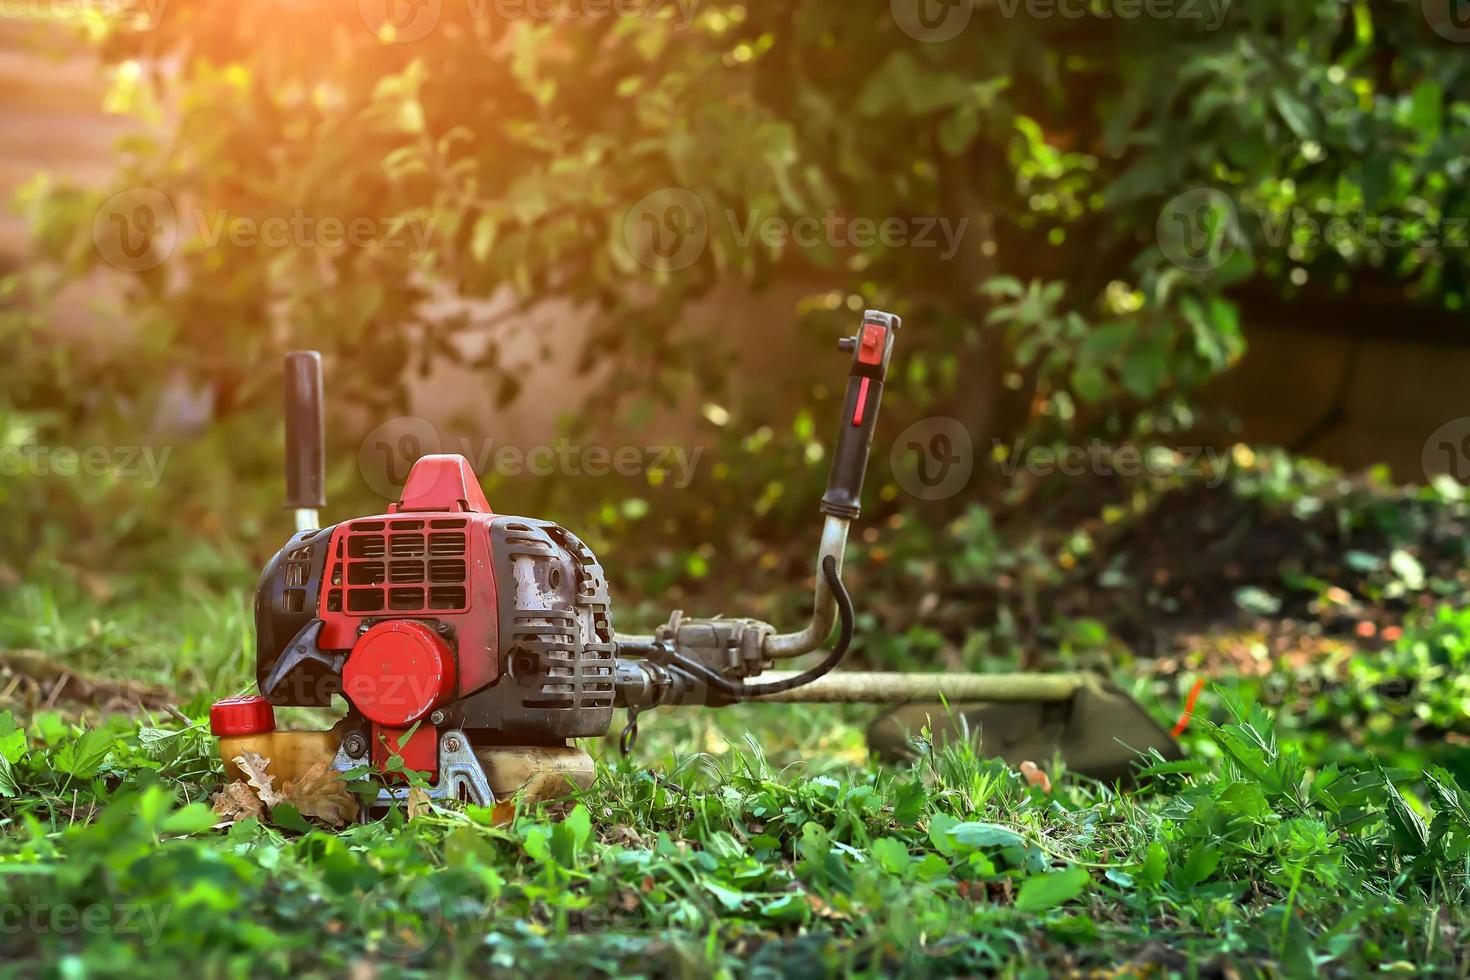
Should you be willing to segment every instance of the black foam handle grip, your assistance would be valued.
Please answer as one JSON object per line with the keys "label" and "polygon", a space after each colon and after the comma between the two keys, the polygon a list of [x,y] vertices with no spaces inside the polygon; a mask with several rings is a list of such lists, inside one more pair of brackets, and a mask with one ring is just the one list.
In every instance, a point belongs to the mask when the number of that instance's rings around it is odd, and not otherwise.
{"label": "black foam handle grip", "polygon": [[842,350],[852,350],[853,358],[846,389],[846,396],[826,492],[822,499],[821,510],[829,515],[853,519],[861,514],[861,495],[896,331],[901,327],[900,317],[871,309],[866,314],[858,335],[841,341]]}
{"label": "black foam handle grip", "polygon": [[287,353],[284,364],[286,437],[285,452],[286,486],[286,508],[291,509],[317,509],[325,506],[325,427],[321,357],[317,351]]}

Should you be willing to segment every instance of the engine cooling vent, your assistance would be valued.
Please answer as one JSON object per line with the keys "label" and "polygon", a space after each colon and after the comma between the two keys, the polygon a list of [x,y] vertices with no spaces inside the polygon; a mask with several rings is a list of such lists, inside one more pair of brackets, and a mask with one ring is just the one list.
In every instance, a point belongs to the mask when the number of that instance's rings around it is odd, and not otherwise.
{"label": "engine cooling vent", "polygon": [[[545,582],[550,592],[536,592],[534,598],[517,590],[510,634],[511,649],[528,655],[542,677],[523,698],[522,705],[528,709],[557,711],[611,709],[614,701],[614,664],[610,633],[605,637],[597,630],[606,620],[606,605],[594,606],[596,588],[588,586],[589,574],[576,550],[567,550],[560,538],[572,536],[551,524],[533,525],[507,521],[497,528],[503,536],[503,552],[513,564],[526,560],[539,570],[531,573],[534,579]],[[572,581],[562,581],[563,555],[573,557]],[[590,637],[584,630],[583,619],[591,621]],[[599,567],[594,577],[601,580]],[[517,656],[512,654],[512,671]]]}
{"label": "engine cooling vent", "polygon": [[543,676],[535,688],[523,697],[522,703],[526,708],[559,710],[612,708],[614,696],[612,648],[585,643],[579,652],[576,636],[580,627],[577,614],[569,611],[542,610],[531,614],[521,610],[516,616],[512,636],[513,643],[512,670],[517,670],[517,660],[523,656]]}
{"label": "engine cooling vent", "polygon": [[467,610],[467,521],[463,519],[393,519],[358,520],[347,524],[329,564],[328,611],[365,615],[388,613],[459,613]]}
{"label": "engine cooling vent", "polygon": [[288,613],[300,613],[304,611],[306,599],[306,585],[311,572],[312,546],[306,545],[295,549],[286,554],[283,563],[282,583],[285,587],[282,593],[282,603],[284,611]]}

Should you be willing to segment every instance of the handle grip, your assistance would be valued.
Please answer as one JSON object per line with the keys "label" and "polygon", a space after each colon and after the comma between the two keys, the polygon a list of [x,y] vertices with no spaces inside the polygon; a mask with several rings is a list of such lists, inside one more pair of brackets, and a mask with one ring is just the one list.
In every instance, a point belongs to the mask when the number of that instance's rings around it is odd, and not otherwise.
{"label": "handle grip", "polygon": [[311,510],[325,507],[325,430],[321,355],[314,351],[287,353],[284,364],[286,437],[285,458],[286,482],[286,509]]}
{"label": "handle grip", "polygon": [[868,310],[857,336],[839,341],[839,348],[853,353],[840,428],[826,492],[822,498],[821,509],[824,514],[853,520],[861,514],[861,493],[896,333],[903,323],[898,316],[877,310]]}

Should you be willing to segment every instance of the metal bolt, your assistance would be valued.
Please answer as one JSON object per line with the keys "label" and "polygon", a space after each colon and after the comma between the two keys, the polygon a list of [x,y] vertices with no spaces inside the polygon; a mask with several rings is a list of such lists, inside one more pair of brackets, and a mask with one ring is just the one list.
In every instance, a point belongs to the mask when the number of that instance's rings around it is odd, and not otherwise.
{"label": "metal bolt", "polygon": [[456,752],[460,751],[462,747],[461,740],[456,736],[452,736],[446,739],[445,746],[446,750],[450,752]]}
{"label": "metal bolt", "polygon": [[430,716],[430,721],[433,725],[438,726],[443,725],[447,717],[444,711],[440,710],[435,710]]}
{"label": "metal bolt", "polygon": [[367,751],[367,741],[360,733],[354,732],[348,735],[344,740],[343,747],[348,756],[354,758],[360,757]]}

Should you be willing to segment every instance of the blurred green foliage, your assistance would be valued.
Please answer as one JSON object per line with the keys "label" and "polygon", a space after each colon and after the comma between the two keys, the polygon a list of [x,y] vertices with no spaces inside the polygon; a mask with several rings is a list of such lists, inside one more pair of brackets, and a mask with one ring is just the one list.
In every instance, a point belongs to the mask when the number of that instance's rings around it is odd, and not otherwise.
{"label": "blurred green foliage", "polygon": [[[904,3],[869,9],[834,3],[646,5],[615,16],[505,16],[495,4],[424,4],[396,28],[354,7],[269,0],[241,6],[174,2],[152,16],[91,21],[92,38],[117,71],[109,104],[150,124],[123,140],[116,179],[92,190],[40,176],[19,202],[35,231],[34,261],[8,287],[7,335],[32,352],[0,364],[0,392],[39,441],[96,427],[116,435],[145,429],[170,381],[207,392],[209,414],[236,481],[273,474],[278,355],[305,345],[327,352],[335,407],[387,412],[403,405],[405,375],[447,361],[471,365],[505,402],[519,397],[527,356],[567,362],[599,419],[721,391],[731,342],[684,319],[690,303],[723,283],[758,290],[777,280],[811,283],[789,343],[794,365],[871,304],[908,315],[903,374],[889,402],[893,426],[926,413],[961,418],[981,448],[1021,431],[1169,432],[1191,423],[1190,395],[1243,352],[1238,310],[1225,291],[1246,285],[1279,293],[1385,288],[1455,309],[1464,302],[1466,249],[1455,247],[1450,220],[1465,209],[1470,61],[1426,19],[1384,1],[1232,4],[1216,17],[1073,18],[968,6],[965,29],[942,41],[917,28]],[[117,193],[162,192],[173,218],[135,229],[169,254],[159,265],[126,274],[126,328],[103,344],[51,335],[43,309],[50,295],[109,267],[93,233]],[[780,431],[773,452],[659,508],[708,536],[699,501],[756,503],[774,518],[805,512],[804,471],[820,480],[821,458]],[[520,310],[560,297],[598,314],[578,358],[524,336]],[[652,222],[683,220],[708,243],[677,269],[640,246],[647,211],[673,189],[688,193],[705,217],[654,207]],[[953,252],[878,238],[853,245],[855,220],[944,221],[964,231]],[[1336,218],[1406,222],[1403,241],[1303,234]],[[815,244],[747,234],[753,226],[836,220]],[[364,221],[376,231],[369,241],[331,243],[322,223]],[[199,495],[154,497],[151,512],[175,520]],[[235,233],[293,221],[285,244]],[[225,522],[219,548],[257,532],[249,519]],[[807,420],[832,415],[832,391],[813,390]],[[27,491],[0,477],[0,492],[29,506]],[[445,299],[498,300],[496,315]],[[617,500],[633,491],[619,484],[592,493]]]}
{"label": "blurred green foliage", "polygon": [[[114,76],[108,107],[144,123],[121,142],[115,179],[92,189],[38,175],[18,200],[35,233],[31,261],[5,282],[0,305],[0,437],[9,445],[167,445],[170,478],[144,493],[136,481],[0,472],[0,501],[18,517],[0,530],[8,554],[220,581],[275,548],[279,355],[298,346],[325,350],[334,420],[332,499],[343,514],[376,508],[350,463],[363,422],[402,410],[409,377],[449,362],[472,368],[502,404],[522,397],[526,366],[542,358],[564,363],[589,408],[566,422],[573,433],[609,422],[632,432],[662,404],[707,408],[699,439],[715,445],[691,489],[677,493],[655,474],[628,479],[487,480],[496,505],[558,517],[603,550],[638,539],[642,593],[699,584],[713,573],[807,574],[762,547],[806,525],[825,472],[825,445],[838,391],[805,367],[869,305],[901,311],[909,322],[868,489],[875,517],[900,519],[911,552],[999,485],[991,439],[1168,436],[1197,422],[1193,395],[1245,350],[1236,294],[1390,290],[1458,310],[1467,254],[1447,232],[1464,207],[1470,62],[1415,7],[1335,0],[1226,6],[1222,17],[1068,18],[961,4],[965,29],[936,41],[901,2],[870,10],[829,3],[636,5],[615,16],[509,16],[493,4],[419,4],[397,27],[369,16],[374,4],[174,2],[156,11],[83,23]],[[687,313],[716,287],[755,292],[781,281],[808,285],[782,340],[798,408],[727,400],[725,374],[739,336],[718,335]],[[888,439],[922,416],[956,416],[975,438],[979,469],[961,498],[913,501],[883,469]],[[100,275],[123,286],[121,325],[102,341],[51,330],[49,303]],[[594,324],[575,358],[530,329],[523,310],[566,299]],[[1334,219],[1397,219],[1442,241],[1298,235]],[[104,245],[115,218],[163,260],[127,273]],[[112,209],[143,191],[162,194],[169,211],[146,227]],[[673,222],[699,242],[687,263],[647,249]],[[855,241],[853,220],[900,221],[909,238]],[[910,242],[926,222],[964,231],[951,248]],[[322,222],[368,222],[369,240],[334,241]],[[196,399],[194,428],[168,429],[180,391]],[[806,221],[824,229],[815,239],[759,233]],[[261,233],[273,221],[292,229],[283,243]]]}

